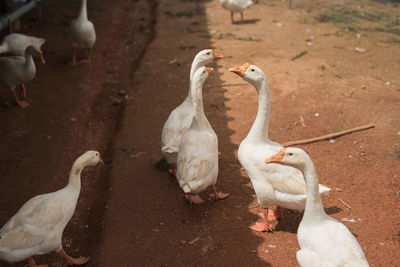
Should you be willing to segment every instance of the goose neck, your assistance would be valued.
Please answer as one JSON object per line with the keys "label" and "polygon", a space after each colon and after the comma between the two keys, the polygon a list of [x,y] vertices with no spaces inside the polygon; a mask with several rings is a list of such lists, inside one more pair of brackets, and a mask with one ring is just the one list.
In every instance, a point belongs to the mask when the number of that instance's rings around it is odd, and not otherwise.
{"label": "goose neck", "polygon": [[71,169],[69,180],[67,187],[71,188],[72,190],[77,192],[79,194],[81,187],[81,173],[84,167],[83,164],[79,158],[74,162],[74,163]]}
{"label": "goose neck", "polygon": [[254,141],[269,141],[268,131],[270,115],[270,90],[266,78],[264,78],[260,84],[255,85],[258,93],[259,99],[258,110],[256,118],[253,124],[247,137],[248,138]]}
{"label": "goose neck", "polygon": [[304,214],[304,218],[314,220],[326,216],[326,214],[323,207],[322,200],[319,193],[319,186],[317,173],[314,165],[310,158],[307,162],[305,167],[302,171],[306,182],[306,194],[307,198],[306,201],[306,205]]}
{"label": "goose neck", "polygon": [[79,16],[78,17],[83,20],[87,20],[87,0],[82,0],[81,4],[81,8],[79,14]]}

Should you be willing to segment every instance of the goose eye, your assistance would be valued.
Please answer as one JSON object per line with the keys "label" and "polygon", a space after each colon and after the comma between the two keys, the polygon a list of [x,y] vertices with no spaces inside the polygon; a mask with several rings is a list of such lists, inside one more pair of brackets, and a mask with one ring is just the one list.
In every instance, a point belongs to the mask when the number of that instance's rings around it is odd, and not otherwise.
{"label": "goose eye", "polygon": [[204,74],[205,72],[206,71],[201,72]]}
{"label": "goose eye", "polygon": [[293,156],[293,153],[288,153],[289,156]]}
{"label": "goose eye", "polygon": [[210,52],[207,52],[207,55],[210,55]]}
{"label": "goose eye", "polygon": [[100,154],[96,153],[96,157],[97,156]]}
{"label": "goose eye", "polygon": [[256,70],[252,69],[250,70],[253,72]]}

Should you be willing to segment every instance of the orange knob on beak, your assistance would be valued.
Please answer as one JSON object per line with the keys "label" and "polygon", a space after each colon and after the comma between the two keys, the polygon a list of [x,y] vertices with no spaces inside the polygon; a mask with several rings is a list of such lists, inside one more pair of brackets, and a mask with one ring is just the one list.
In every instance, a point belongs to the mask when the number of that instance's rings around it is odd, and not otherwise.
{"label": "orange knob on beak", "polygon": [[239,67],[236,67],[229,69],[229,71],[234,73],[242,77],[244,77],[244,75],[246,71],[250,65],[250,63],[246,63]]}
{"label": "orange knob on beak", "polygon": [[42,63],[45,64],[46,62],[43,56],[43,52],[41,51],[39,51],[38,54],[38,56]]}
{"label": "orange knob on beak", "polygon": [[284,148],[282,149],[276,154],[272,156],[264,162],[267,163],[282,163],[284,154],[286,149]]}
{"label": "orange knob on beak", "polygon": [[98,163],[100,164],[104,164],[104,162],[102,158],[100,156],[99,159]]}
{"label": "orange knob on beak", "polygon": [[212,72],[214,69],[213,68],[205,67],[208,73]]}
{"label": "orange knob on beak", "polygon": [[214,58],[214,60],[222,59],[223,57],[223,56],[219,54],[214,51],[212,51]]}

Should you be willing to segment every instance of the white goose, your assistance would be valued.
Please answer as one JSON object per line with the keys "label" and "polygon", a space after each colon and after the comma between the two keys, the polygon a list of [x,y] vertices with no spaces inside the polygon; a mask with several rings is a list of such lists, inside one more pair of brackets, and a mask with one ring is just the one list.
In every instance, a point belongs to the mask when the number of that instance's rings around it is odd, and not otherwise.
{"label": "white goose", "polygon": [[88,20],[87,15],[87,0],[82,0],[81,4],[81,8],[79,14],[77,18],[71,21],[70,28],[70,32],[72,40],[73,52],[72,60],[71,65],[75,65],[78,63],[76,59],[76,48],[89,48],[89,54],[88,58],[84,60],[80,60],[79,63],[90,63],[91,61],[93,47],[95,43],[96,39],[96,35],[94,26],[92,22]]}
{"label": "white goose", "polygon": [[215,60],[223,58],[223,56],[218,54],[211,49],[206,49],[197,53],[192,63],[190,74],[189,92],[185,100],[171,112],[162,129],[161,146],[161,150],[169,166],[169,172],[174,175],[176,175],[176,163],[178,150],[184,133],[190,126],[195,112],[191,96],[191,90],[190,85],[194,74],[197,69]]}
{"label": "white goose", "polygon": [[365,256],[358,242],[351,232],[341,223],[326,214],[322,202],[318,189],[318,177],[313,163],[307,153],[298,148],[293,148],[289,147],[281,150],[266,161],[268,162],[281,164],[299,169],[304,174],[307,190],[307,197],[304,215],[298,229],[298,241],[301,249],[297,253],[297,261],[301,267],[331,267],[350,266],[365,267],[369,266]]}
{"label": "white goose", "polygon": [[28,267],[37,266],[32,256],[45,254],[55,251],[71,265],[73,264],[78,265],[86,263],[90,257],[73,258],[67,255],[62,246],[62,235],[65,227],[73,215],[76,207],[81,187],[81,173],[84,167],[89,166],[94,166],[99,163],[103,163],[98,151],[87,151],[76,160],[72,167],[67,186],[62,189],[55,192],[36,196],[24,204],[18,211],[0,230],[0,258],[9,262],[16,262],[28,258]]}
{"label": "white goose", "polygon": [[218,177],[218,138],[211,126],[204,113],[202,95],[202,87],[209,74],[214,69],[210,68],[202,67],[195,71],[191,85],[191,96],[194,107],[195,113],[189,128],[184,134],[179,149],[177,160],[177,179],[181,188],[183,189],[186,198],[190,204],[198,204],[204,202],[197,194],[203,191],[211,185],[213,192],[210,197],[215,200],[223,199],[229,196],[229,194],[217,192],[215,185]]}
{"label": "white goose", "polygon": [[28,46],[25,51],[25,57],[17,56],[4,57],[0,57],[0,81],[4,84],[11,89],[14,98],[19,106],[24,108],[30,105],[25,101],[19,100],[15,91],[16,87],[20,84],[22,91],[22,96],[26,98],[26,91],[24,83],[30,81],[35,77],[36,73],[36,67],[32,56],[38,56],[43,62],[44,60],[41,51],[36,50],[33,46]]}
{"label": "white goose", "polygon": [[[24,56],[26,48],[31,45],[32,46],[40,53],[42,53],[41,48],[41,46],[45,43],[45,39],[32,36],[30,36],[18,33],[11,33],[4,38],[2,43],[0,46],[0,54],[5,53],[10,53],[17,56]],[[43,63],[45,63],[43,58],[42,64]]]}
{"label": "white goose", "polygon": [[[256,88],[259,96],[259,104],[257,116],[246,138],[241,142],[238,152],[238,157],[241,164],[249,176],[251,180],[259,202],[264,209],[260,216],[264,219],[264,223],[257,223],[250,227],[253,231],[272,231],[272,227],[268,221],[279,219],[283,217],[281,207],[291,209],[300,210],[304,210],[306,197],[306,186],[301,172],[294,168],[277,164],[266,164],[265,160],[278,152],[283,146],[269,139],[268,133],[270,110],[270,91],[267,80],[262,70],[255,66],[246,63],[241,66],[229,70],[237,74]],[[320,193],[328,192],[330,189],[320,184]],[[271,206],[278,206],[276,210],[270,209]]]}
{"label": "white goose", "polygon": [[220,3],[224,9],[228,10],[231,14],[231,19],[228,21],[224,23],[229,24],[233,24],[235,23],[234,18],[234,12],[240,12],[241,16],[241,22],[239,23],[243,23],[244,21],[243,11],[249,7],[251,4],[252,6],[252,1],[250,0],[220,0]]}

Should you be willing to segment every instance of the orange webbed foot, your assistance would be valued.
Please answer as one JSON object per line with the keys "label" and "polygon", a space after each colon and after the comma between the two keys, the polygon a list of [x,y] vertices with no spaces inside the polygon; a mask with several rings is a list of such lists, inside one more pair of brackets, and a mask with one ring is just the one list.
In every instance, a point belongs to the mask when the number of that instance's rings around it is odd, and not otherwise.
{"label": "orange webbed foot", "polygon": [[47,264],[41,265],[37,265],[33,258],[34,257],[29,257],[28,259],[28,263],[23,266],[26,267],[48,267],[48,265]]}
{"label": "orange webbed foot", "polygon": [[173,177],[176,177],[177,169],[175,168],[169,168],[168,171]]}
{"label": "orange webbed foot", "polygon": [[248,227],[254,231],[259,232],[272,232],[273,230],[272,226],[270,224],[266,225],[265,224],[266,223],[264,223],[257,222],[252,225]]}
{"label": "orange webbed foot", "polygon": [[29,106],[30,104],[28,102],[24,101],[19,100],[21,101],[17,102],[17,103],[20,107],[25,108]]}
{"label": "orange webbed foot", "polygon": [[216,194],[214,193],[209,194],[209,197],[214,200],[222,200],[227,198],[228,196],[229,198],[230,193],[216,192]]}
{"label": "orange webbed foot", "polygon": [[91,60],[89,59],[82,59],[84,60],[80,60],[79,63],[84,64],[85,63],[90,64],[91,62]]}
{"label": "orange webbed foot", "polygon": [[186,200],[190,203],[188,204],[200,204],[204,202],[204,200],[198,195],[185,194],[185,196]]}
{"label": "orange webbed foot", "polygon": [[81,265],[86,264],[90,259],[90,255],[89,257],[85,257],[73,258],[72,257],[67,260],[67,264],[70,265]]}

